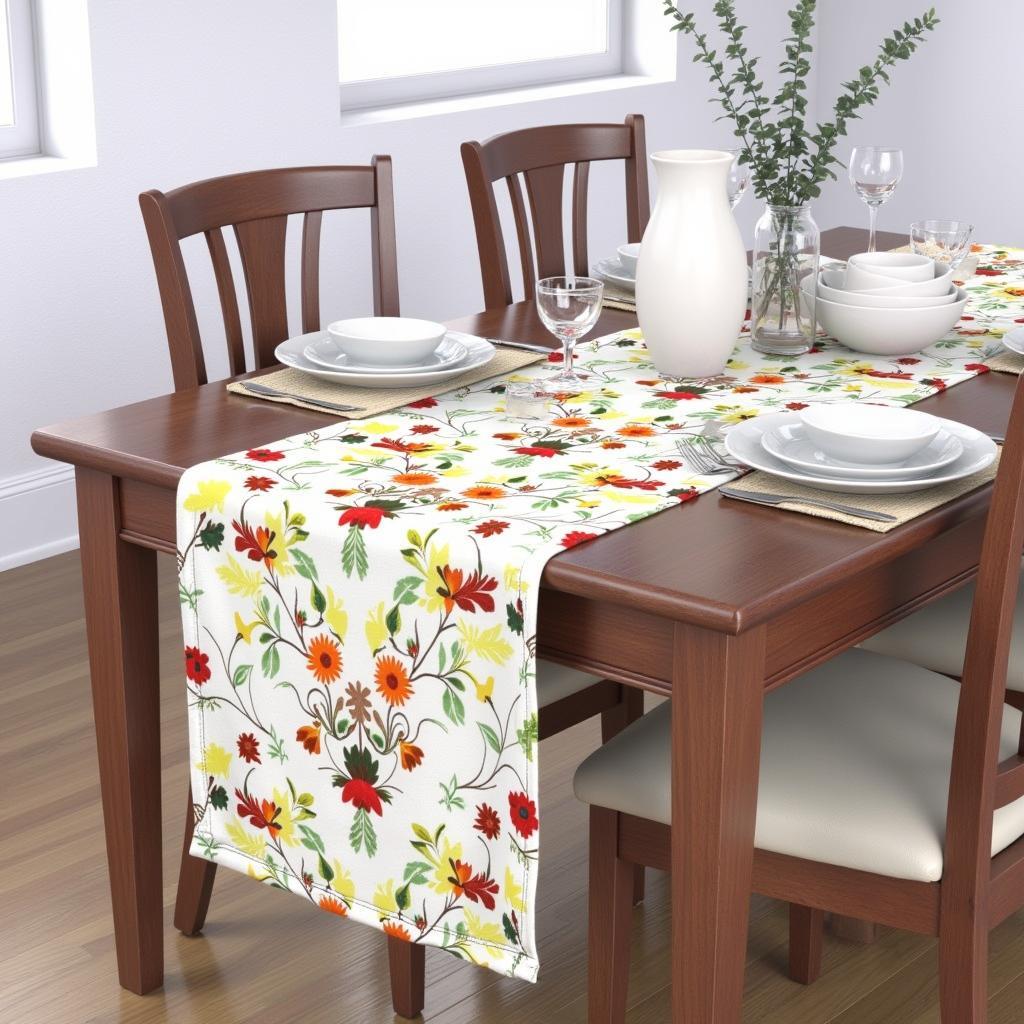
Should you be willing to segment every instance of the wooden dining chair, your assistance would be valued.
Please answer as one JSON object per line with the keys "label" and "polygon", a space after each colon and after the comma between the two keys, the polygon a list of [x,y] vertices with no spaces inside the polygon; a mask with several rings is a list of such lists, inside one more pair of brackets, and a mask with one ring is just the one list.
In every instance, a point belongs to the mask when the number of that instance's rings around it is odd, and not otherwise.
{"label": "wooden dining chair", "polygon": [[[650,215],[644,117],[633,113],[621,124],[577,124],[542,126],[501,134],[481,143],[474,141],[463,143],[461,150],[474,219],[486,309],[508,306],[513,300],[505,242],[493,184],[503,178],[508,188],[515,223],[525,299],[533,299],[537,279],[569,273],[589,275],[587,236],[589,166],[595,161],[624,160],[626,183],[627,241],[640,242]],[[573,165],[571,229],[572,233],[572,261],[566,264],[563,222],[563,195],[567,165]],[[528,216],[521,175],[531,209]]]}
{"label": "wooden dining chair", "polygon": [[[319,330],[319,254],[322,213],[326,210],[368,207],[371,211],[371,249],[375,315],[399,315],[391,159],[377,155],[370,166],[290,168],[235,174],[183,186],[165,194],[154,190],[141,194],[140,201],[153,256],[165,320],[176,391],[208,382],[193,298],[180,246],[182,239],[202,232],[206,238],[216,277],[232,376],[246,371],[240,314],[223,229],[232,226],[244,272],[256,368],[272,365],[275,346],[289,336],[285,291],[285,242],[288,216],[303,214],[301,257],[301,308],[303,332]],[[541,740],[600,714],[603,742],[643,714],[643,692],[543,659],[537,667],[538,731]],[[190,856],[196,808],[189,789],[174,922],[185,935],[199,935],[205,923],[216,873],[216,863]],[[414,1017],[422,1010],[424,998],[424,947],[388,938],[394,1007],[401,1016]],[[643,897],[643,868],[636,869],[633,900]]]}
{"label": "wooden dining chair", "polygon": [[[1017,386],[1007,439],[987,521],[968,632],[962,683],[907,662],[865,650],[852,650],[765,697],[752,889],[791,903],[791,971],[809,981],[820,969],[822,916],[827,910],[938,937],[940,1003],[942,1024],[982,1024],[987,1018],[987,953],[989,931],[1024,905],[1024,737],[1021,712],[1004,704],[1024,527],[1024,382]],[[631,865],[670,867],[671,705],[666,703],[589,757],[576,772],[576,794],[591,805],[589,1021],[593,1024],[623,1020],[628,972]]]}

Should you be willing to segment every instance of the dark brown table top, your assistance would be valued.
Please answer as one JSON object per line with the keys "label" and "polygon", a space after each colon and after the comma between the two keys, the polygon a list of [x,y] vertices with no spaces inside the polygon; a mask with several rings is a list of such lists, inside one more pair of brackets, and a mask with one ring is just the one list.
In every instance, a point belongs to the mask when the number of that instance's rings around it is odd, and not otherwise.
{"label": "dark brown table top", "polygon": [[[551,558],[544,573],[545,586],[586,597],[623,603],[649,612],[731,632],[756,624],[859,571],[882,564],[987,509],[990,489],[986,487],[885,534],[783,511],[761,508],[721,498],[714,491]],[[174,490],[185,468],[219,456],[318,428],[329,422],[321,413],[231,395],[222,381],[41,428],[32,435],[32,447],[40,455]],[[1012,376],[989,372],[924,401],[919,407],[991,433],[1005,430],[1015,382]],[[529,302],[453,321],[454,328],[483,336],[552,342]],[[840,258],[865,248],[866,231],[840,227],[823,233],[822,252]],[[592,333],[595,337],[637,325],[634,315],[606,310]],[[880,233],[879,248],[895,247],[906,242],[902,235]]]}

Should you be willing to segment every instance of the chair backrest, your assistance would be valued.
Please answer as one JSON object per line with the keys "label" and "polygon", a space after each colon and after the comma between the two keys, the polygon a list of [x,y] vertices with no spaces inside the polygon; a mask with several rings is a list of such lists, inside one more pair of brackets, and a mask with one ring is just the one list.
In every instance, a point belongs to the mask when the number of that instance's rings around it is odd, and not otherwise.
{"label": "chair backrest", "polygon": [[949,795],[943,884],[964,905],[978,899],[979,907],[991,873],[991,847],[994,810],[1024,796],[1024,736],[1018,755],[998,764],[1010,645],[1024,542],[1024,378],[1017,384],[1007,433],[987,520],[970,623],[955,736]]}
{"label": "chair backrest", "polygon": [[245,353],[236,291],[222,227],[233,227],[243,269],[251,323],[255,368],[272,365],[274,347],[289,336],[285,279],[285,247],[288,216],[303,213],[301,256],[301,307],[303,332],[319,330],[319,252],[323,210],[370,208],[374,304],[376,315],[399,315],[392,172],[390,156],[375,156],[370,166],[334,166],[274,169],[227,175],[186,185],[167,193],[153,190],[142,193],[139,199],[153,257],[164,314],[175,388],[179,390],[207,383],[206,365],[192,296],[179,241],[200,232],[205,235],[214,270],[224,323],[231,376],[245,372]]}
{"label": "chair backrest", "polygon": [[[495,136],[482,144],[474,141],[463,143],[462,154],[476,230],[486,309],[508,305],[513,301],[506,250],[493,185],[501,178],[507,183],[516,227],[525,298],[533,298],[537,278],[573,273],[586,276],[589,272],[587,245],[587,206],[589,171],[592,161],[625,160],[627,225],[628,241],[640,242],[650,214],[644,118],[636,114],[627,116],[624,124],[573,124],[536,127]],[[562,211],[566,165],[574,165],[572,196],[572,268],[566,266]],[[524,178],[531,214],[528,219],[520,175]],[[536,246],[536,269],[530,225]]]}

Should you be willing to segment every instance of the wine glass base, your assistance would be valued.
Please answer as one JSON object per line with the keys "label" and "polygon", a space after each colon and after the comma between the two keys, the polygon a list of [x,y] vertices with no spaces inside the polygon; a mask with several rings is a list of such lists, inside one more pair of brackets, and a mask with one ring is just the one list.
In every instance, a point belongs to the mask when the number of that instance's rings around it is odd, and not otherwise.
{"label": "wine glass base", "polygon": [[536,381],[536,388],[551,397],[577,394],[588,390],[593,386],[586,377],[574,372],[566,372],[550,377],[541,379]]}

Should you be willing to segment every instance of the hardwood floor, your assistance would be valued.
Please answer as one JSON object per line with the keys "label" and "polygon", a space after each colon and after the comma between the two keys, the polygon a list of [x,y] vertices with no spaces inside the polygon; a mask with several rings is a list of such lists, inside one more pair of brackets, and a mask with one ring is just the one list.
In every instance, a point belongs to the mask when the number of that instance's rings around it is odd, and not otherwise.
{"label": "hardwood floor", "polygon": [[[161,559],[161,657],[163,685],[163,805],[167,968],[164,990],[144,998],[127,994],[116,983],[77,552],[0,574],[0,766],[4,796],[0,814],[0,908],[0,1020],[20,1024],[203,1022],[262,1024],[377,1024],[396,1020],[391,1012],[384,941],[367,929],[310,910],[303,902],[226,870],[219,873],[205,934],[188,940],[171,929],[185,783],[185,718],[181,687],[178,607],[170,559]],[[541,761],[545,822],[539,929],[543,966],[538,986],[510,981],[428,949],[426,1020],[440,1024],[585,1023],[586,809],[571,796],[573,767],[599,740],[596,720],[543,744]],[[787,913],[780,904],[756,897],[752,905],[743,1021],[747,1024],[935,1024],[938,1020],[935,942],[888,928],[868,947],[827,935],[823,977],[807,989],[785,978]],[[628,1024],[658,1024],[668,1018],[669,894],[665,876],[650,872],[647,901],[635,912]],[[992,933],[990,1024],[1024,1020],[1024,912]]]}

